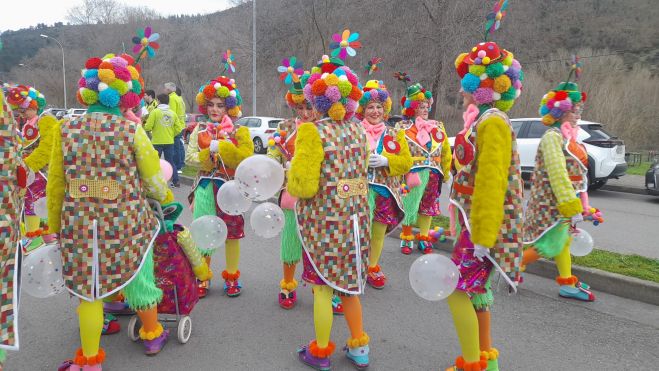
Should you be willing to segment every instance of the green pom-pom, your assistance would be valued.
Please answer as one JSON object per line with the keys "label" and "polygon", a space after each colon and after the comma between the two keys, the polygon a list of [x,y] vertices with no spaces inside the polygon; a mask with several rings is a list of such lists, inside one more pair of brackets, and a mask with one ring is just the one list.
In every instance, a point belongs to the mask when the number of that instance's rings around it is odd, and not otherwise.
{"label": "green pom-pom", "polygon": [[490,78],[494,78],[498,77],[504,73],[503,64],[501,63],[493,63],[495,64],[490,64],[486,69],[486,73]]}
{"label": "green pom-pom", "polygon": [[500,110],[504,112],[505,112],[509,111],[512,107],[514,103],[514,100],[500,100],[495,102],[494,106]]}
{"label": "green pom-pom", "polygon": [[38,107],[44,107],[46,105],[46,101],[44,97],[40,96],[41,97],[37,97],[36,99]]}
{"label": "green pom-pom", "polygon": [[230,92],[228,88],[224,86],[221,86],[217,91],[217,96],[221,98],[225,98],[228,97]]}
{"label": "green pom-pom", "polygon": [[339,101],[341,104],[346,105],[348,101],[348,99],[346,98],[341,98]]}
{"label": "green pom-pom", "polygon": [[236,96],[237,106],[241,106],[243,101],[241,95],[237,94]]}
{"label": "green pom-pom", "polygon": [[432,98],[432,93],[430,91],[426,91],[424,95],[427,100],[428,98],[428,100]]}
{"label": "green pom-pom", "polygon": [[512,85],[507,91],[501,94],[501,100],[514,100],[516,97],[516,90]]}
{"label": "green pom-pom", "polygon": [[472,75],[479,76],[486,72],[486,67],[482,65],[470,65],[468,70]]}
{"label": "green pom-pom", "polygon": [[520,81],[524,81],[524,74],[523,70],[520,69],[519,74],[519,79]]}
{"label": "green pom-pom", "polygon": [[581,92],[577,91],[572,91],[568,92],[568,94],[569,97],[573,103],[577,103],[581,102],[582,96]]}
{"label": "green pom-pom", "polygon": [[120,95],[123,95],[128,92],[129,88],[128,89],[128,84],[124,81],[120,79],[115,79],[112,83],[108,84],[109,86],[119,92]]}
{"label": "green pom-pom", "polygon": [[132,87],[131,91],[139,95],[142,91],[142,87],[139,81],[140,80],[132,80]]}
{"label": "green pom-pom", "polygon": [[86,105],[90,105],[95,104],[98,100],[98,93],[95,91],[90,89],[84,88],[83,88],[80,93],[81,97],[83,101]]}
{"label": "green pom-pom", "polygon": [[312,73],[310,74],[322,73],[321,68],[317,66],[313,66],[315,67],[312,67],[310,72]]}
{"label": "green pom-pom", "polygon": [[350,93],[352,90],[352,86],[350,82],[346,80],[340,80],[338,84],[338,87],[342,97],[347,97]]}

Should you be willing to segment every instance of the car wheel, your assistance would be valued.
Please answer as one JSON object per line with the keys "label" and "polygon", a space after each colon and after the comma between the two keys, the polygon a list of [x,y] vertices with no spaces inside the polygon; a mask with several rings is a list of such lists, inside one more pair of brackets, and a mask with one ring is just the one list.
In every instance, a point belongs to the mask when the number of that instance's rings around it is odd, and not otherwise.
{"label": "car wheel", "polygon": [[258,137],[256,137],[253,139],[254,147],[254,152],[258,154],[260,154],[265,153],[263,144],[262,140]]}

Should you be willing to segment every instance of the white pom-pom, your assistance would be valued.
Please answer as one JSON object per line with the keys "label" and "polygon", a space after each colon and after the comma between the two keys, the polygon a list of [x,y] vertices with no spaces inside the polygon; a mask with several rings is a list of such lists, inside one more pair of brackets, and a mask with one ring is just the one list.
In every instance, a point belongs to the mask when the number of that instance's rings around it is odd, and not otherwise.
{"label": "white pom-pom", "polygon": [[501,99],[501,94],[497,92],[493,92],[493,95],[492,96],[494,101],[497,101]]}
{"label": "white pom-pom", "polygon": [[328,73],[324,73],[321,75],[321,79],[325,79],[329,74]]}
{"label": "white pom-pom", "polygon": [[341,75],[340,77],[339,75],[339,80],[343,81],[347,81],[348,79],[349,78],[345,75]]}
{"label": "white pom-pom", "polygon": [[231,90],[233,91],[230,91],[229,95],[233,97],[236,97],[237,93],[236,95],[236,90]]}
{"label": "white pom-pom", "polygon": [[82,69],[81,72],[81,76],[85,77],[84,76],[86,72],[88,70],[86,69]]}
{"label": "white pom-pom", "polygon": [[510,67],[511,66],[503,65],[503,70],[504,72],[508,71],[508,70]]}
{"label": "white pom-pom", "polygon": [[489,76],[485,73],[484,73],[479,76],[479,77],[481,81],[483,81],[487,79],[488,77]]}
{"label": "white pom-pom", "polygon": [[519,90],[516,90],[516,98],[518,98],[521,94],[521,89],[517,89]]}
{"label": "white pom-pom", "polygon": [[555,108],[559,108],[560,106],[560,102],[555,102],[554,105]]}
{"label": "white pom-pom", "polygon": [[128,81],[127,84],[128,89],[131,90],[133,86],[132,80],[130,81]]}
{"label": "white pom-pom", "polygon": [[109,87],[107,83],[102,82],[98,84],[98,91],[100,92],[105,90]]}
{"label": "white pom-pom", "polygon": [[222,85],[219,83],[215,83],[213,86],[215,90],[219,90],[219,89]]}

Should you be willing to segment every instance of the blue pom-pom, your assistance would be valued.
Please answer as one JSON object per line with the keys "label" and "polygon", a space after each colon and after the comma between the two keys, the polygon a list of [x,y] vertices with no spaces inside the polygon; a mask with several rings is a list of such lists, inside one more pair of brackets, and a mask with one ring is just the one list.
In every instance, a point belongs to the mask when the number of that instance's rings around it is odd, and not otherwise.
{"label": "blue pom-pom", "polygon": [[471,94],[477,90],[479,86],[481,81],[479,77],[470,73],[466,73],[461,81],[461,85],[464,91]]}
{"label": "blue pom-pom", "polygon": [[237,104],[237,100],[235,97],[229,96],[225,98],[225,107],[228,109],[234,108]]}
{"label": "blue pom-pom", "polygon": [[113,108],[118,106],[120,99],[120,93],[112,88],[107,88],[99,93],[99,102],[103,105],[107,107]]}
{"label": "blue pom-pom", "polygon": [[387,91],[383,90],[379,90],[379,97],[382,102],[384,102],[388,99],[389,95]]}
{"label": "blue pom-pom", "polygon": [[338,77],[346,75],[345,71],[342,69],[337,69],[332,73],[334,74]]}
{"label": "blue pom-pom", "polygon": [[556,119],[557,119],[561,118],[564,112],[559,108],[555,107],[556,108],[552,108],[549,113]]}
{"label": "blue pom-pom", "polygon": [[87,78],[94,78],[98,77],[98,70],[96,69],[87,69],[84,73],[84,77]]}
{"label": "blue pom-pom", "polygon": [[332,103],[327,97],[323,96],[317,96],[314,101],[314,105],[318,111],[322,113],[326,113],[330,108],[332,104]]}
{"label": "blue pom-pom", "polygon": [[404,103],[405,108],[410,108],[412,105],[412,101],[408,99],[405,99],[405,105]]}
{"label": "blue pom-pom", "polygon": [[540,116],[543,116],[549,113],[550,110],[549,109],[546,105],[542,105],[539,110]]}
{"label": "blue pom-pom", "polygon": [[100,82],[100,80],[98,78],[94,77],[89,77],[91,78],[86,78],[86,87],[89,89],[93,90],[98,91],[98,85]]}

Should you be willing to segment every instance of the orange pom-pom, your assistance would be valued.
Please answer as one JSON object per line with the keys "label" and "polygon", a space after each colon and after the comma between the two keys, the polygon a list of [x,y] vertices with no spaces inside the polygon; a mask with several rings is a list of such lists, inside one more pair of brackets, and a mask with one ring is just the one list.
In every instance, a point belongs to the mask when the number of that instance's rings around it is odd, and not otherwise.
{"label": "orange pom-pom", "polygon": [[491,88],[491,90],[494,86],[494,80],[490,78],[488,78],[484,80],[481,80],[479,87],[480,88]]}
{"label": "orange pom-pom", "polygon": [[502,93],[508,91],[512,84],[510,78],[506,75],[501,75],[494,79],[494,84],[493,88],[495,92]]}
{"label": "orange pom-pom", "polygon": [[375,265],[377,266],[371,267],[369,265],[368,269],[368,273],[379,273],[381,271],[381,267],[379,265]]}
{"label": "orange pom-pom", "polygon": [[327,85],[324,80],[320,79],[317,79],[312,85],[311,90],[313,94],[314,95],[319,96],[324,94],[328,86]]}
{"label": "orange pom-pom", "polygon": [[109,62],[105,61],[101,63],[100,64],[98,68],[101,69],[108,69],[113,70],[114,68],[114,66]]}
{"label": "orange pom-pom", "polygon": [[334,352],[335,348],[335,344],[331,341],[329,341],[328,346],[323,348],[321,348],[317,345],[317,341],[313,340],[310,344],[309,346],[309,350],[312,355],[318,358],[327,358]]}
{"label": "orange pom-pom", "polygon": [[353,85],[352,89],[348,97],[349,98],[353,100],[358,102],[361,98],[363,94],[363,91],[356,86]]}
{"label": "orange pom-pom", "polygon": [[203,92],[207,100],[211,100],[214,96],[215,98],[216,90],[213,85],[214,84],[208,84],[203,90]]}

